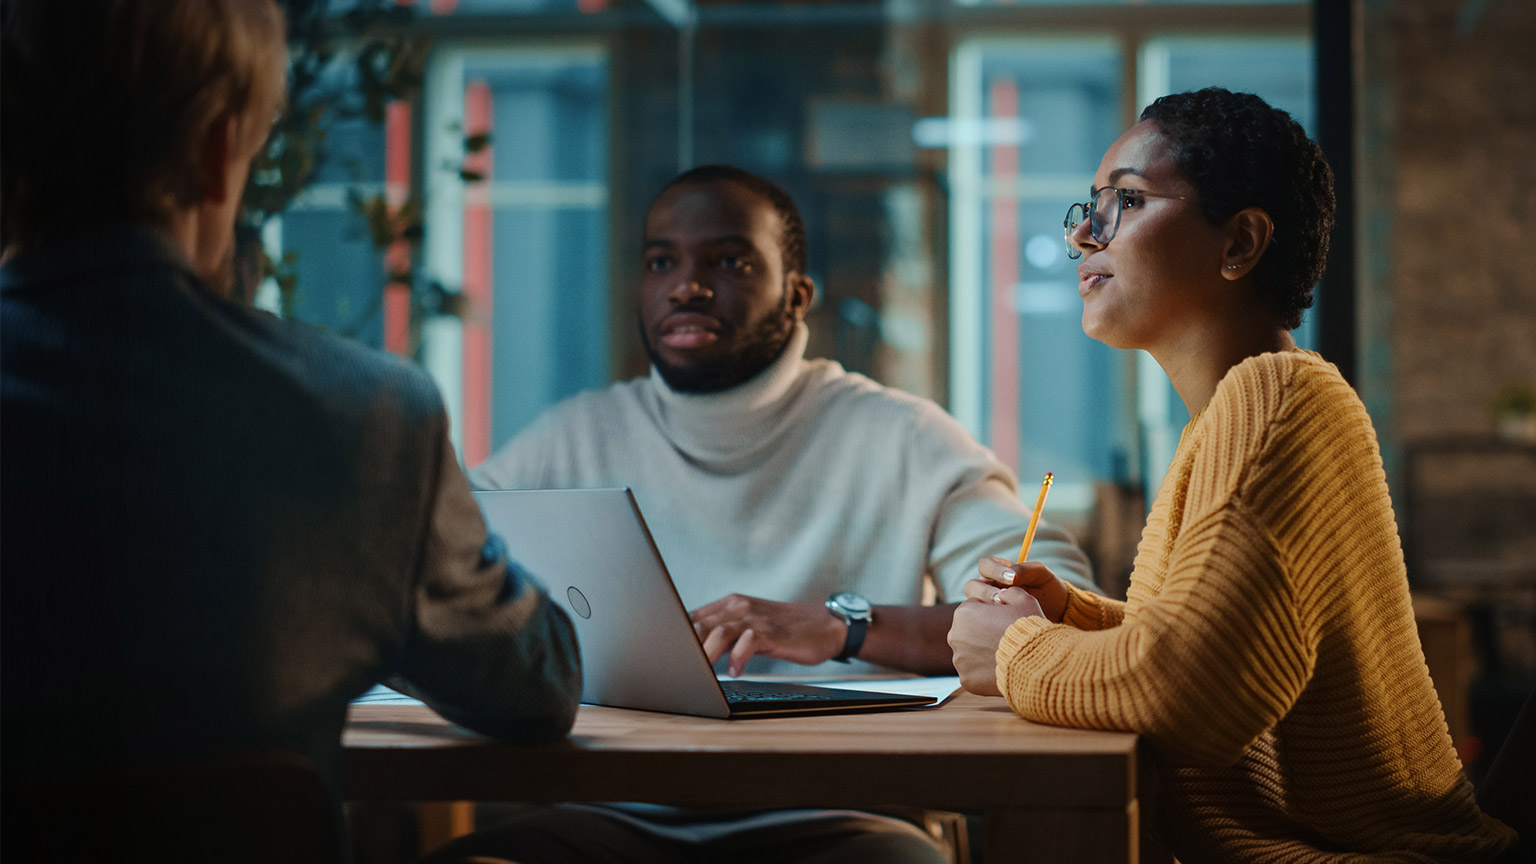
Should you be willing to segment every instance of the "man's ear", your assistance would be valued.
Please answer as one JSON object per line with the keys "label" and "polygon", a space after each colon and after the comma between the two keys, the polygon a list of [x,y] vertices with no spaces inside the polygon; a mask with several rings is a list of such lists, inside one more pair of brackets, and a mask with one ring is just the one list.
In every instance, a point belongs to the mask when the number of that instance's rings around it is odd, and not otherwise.
{"label": "man's ear", "polygon": [[790,295],[789,305],[797,321],[803,320],[811,307],[815,297],[816,290],[814,282],[810,277],[799,273],[791,273],[786,280],[786,289]]}
{"label": "man's ear", "polygon": [[224,115],[211,122],[199,146],[197,169],[200,196],[205,203],[222,204],[232,195],[240,194],[240,189],[231,188],[232,179],[230,167],[235,152],[238,124],[232,115]]}
{"label": "man's ear", "polygon": [[1274,221],[1264,209],[1251,207],[1240,211],[1228,220],[1229,237],[1222,259],[1222,276],[1230,280],[1239,279],[1251,271],[1270,245],[1274,231]]}

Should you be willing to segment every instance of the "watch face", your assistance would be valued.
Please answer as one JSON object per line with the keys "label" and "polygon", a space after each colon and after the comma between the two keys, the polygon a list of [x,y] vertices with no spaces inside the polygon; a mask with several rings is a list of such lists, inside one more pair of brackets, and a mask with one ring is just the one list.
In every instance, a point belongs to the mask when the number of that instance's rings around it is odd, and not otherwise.
{"label": "watch face", "polygon": [[867,599],[860,595],[849,592],[844,592],[833,595],[832,600],[848,612],[857,614],[869,611],[871,607]]}

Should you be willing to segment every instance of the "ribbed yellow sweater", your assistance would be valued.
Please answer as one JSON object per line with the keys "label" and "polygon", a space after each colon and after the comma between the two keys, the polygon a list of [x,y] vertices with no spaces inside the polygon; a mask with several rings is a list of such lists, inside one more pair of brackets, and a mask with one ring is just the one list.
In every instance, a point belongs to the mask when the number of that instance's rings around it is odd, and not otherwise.
{"label": "ribbed yellow sweater", "polygon": [[1310,352],[1294,351],[1252,357],[1227,372],[1208,407],[1188,425],[1141,538],[1126,602],[1072,590],[1062,625],[1028,617],[1009,628],[998,649],[998,685],[1015,711],[1030,720],[1066,726],[1134,731],[1148,736],[1158,763],[1157,830],[1181,862],[1483,861],[1512,842],[1513,831],[1480,812],[1457,757],[1417,637],[1401,550],[1376,439],[1365,408],[1334,367]]}

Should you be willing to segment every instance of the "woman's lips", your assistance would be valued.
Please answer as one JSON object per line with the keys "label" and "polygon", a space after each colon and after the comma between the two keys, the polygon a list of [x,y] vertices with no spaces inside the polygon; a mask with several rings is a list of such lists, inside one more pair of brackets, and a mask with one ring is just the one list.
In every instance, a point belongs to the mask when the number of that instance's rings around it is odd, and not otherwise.
{"label": "woman's lips", "polygon": [[1080,296],[1085,296],[1100,285],[1103,282],[1111,278],[1109,275],[1100,273],[1091,273],[1083,276],[1080,280],[1078,289]]}

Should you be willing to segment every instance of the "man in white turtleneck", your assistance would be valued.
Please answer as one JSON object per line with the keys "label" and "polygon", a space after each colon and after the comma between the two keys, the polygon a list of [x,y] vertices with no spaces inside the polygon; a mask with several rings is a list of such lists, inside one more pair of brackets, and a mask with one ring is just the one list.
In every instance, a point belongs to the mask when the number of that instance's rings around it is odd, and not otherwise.
{"label": "man in white turtleneck", "polygon": [[[866,672],[881,667],[927,674],[954,674],[947,634],[964,585],[985,555],[1014,556],[1031,516],[1011,472],[934,403],[880,385],[831,361],[803,359],[808,333],[803,320],[816,290],[806,273],[804,225],[789,195],[768,181],[728,166],[703,166],[675,178],[654,201],[646,218],[639,303],[640,330],[653,365],[651,375],[574,397],[550,409],[470,475],[482,489],[631,487],[710,658],[730,672]],[[453,843],[433,862],[507,856],[525,862],[681,860],[705,851],[705,860],[930,862],[947,860],[926,837],[904,821],[845,811],[703,814],[567,805]],[[1092,588],[1087,560],[1063,531],[1041,522],[1030,555],[1082,587]],[[939,604],[923,606],[925,582],[932,582]]]}
{"label": "man in white turtleneck", "polygon": [[[792,200],[772,183],[726,166],[705,166],[676,177],[652,204],[645,225],[639,312],[641,334],[653,364],[651,375],[576,396],[546,412],[471,474],[482,488],[562,488],[630,486],[713,662],[725,657],[728,672],[789,671],[855,656],[866,664],[928,674],[953,674],[947,636],[954,607],[981,556],[1016,554],[1030,515],[1012,473],[935,404],[880,385],[831,361],[803,359],[808,333],[803,321],[816,289],[805,271],[805,232]],[[1065,533],[1042,522],[1031,555],[1091,587],[1087,561]],[[849,645],[852,626],[826,601],[847,592],[874,606],[861,646]],[[922,607],[925,579],[932,579],[940,605]],[[806,672],[872,671],[840,664]]]}

